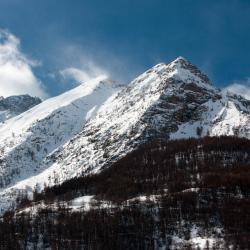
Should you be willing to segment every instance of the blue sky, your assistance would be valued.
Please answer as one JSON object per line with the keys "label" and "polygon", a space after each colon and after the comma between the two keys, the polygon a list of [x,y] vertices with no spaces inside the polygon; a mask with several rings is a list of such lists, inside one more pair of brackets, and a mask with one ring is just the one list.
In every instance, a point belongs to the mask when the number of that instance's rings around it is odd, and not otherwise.
{"label": "blue sky", "polygon": [[[250,0],[244,0],[140,0],[45,0],[0,0],[0,28],[15,36],[17,42],[12,44],[12,51],[16,55],[11,59],[12,67],[16,66],[15,60],[22,62],[28,73],[23,79],[34,83],[30,88],[37,87],[43,89],[47,96],[53,96],[73,87],[80,78],[91,77],[101,73],[107,73],[117,80],[126,83],[153,65],[160,62],[167,62],[179,56],[184,56],[207,73],[216,86],[223,87],[237,83],[240,87],[249,86],[250,68]],[[32,93],[39,95],[39,89]],[[0,87],[0,93],[6,87]],[[14,84],[10,91],[15,91]],[[25,89],[23,86],[18,89]]]}

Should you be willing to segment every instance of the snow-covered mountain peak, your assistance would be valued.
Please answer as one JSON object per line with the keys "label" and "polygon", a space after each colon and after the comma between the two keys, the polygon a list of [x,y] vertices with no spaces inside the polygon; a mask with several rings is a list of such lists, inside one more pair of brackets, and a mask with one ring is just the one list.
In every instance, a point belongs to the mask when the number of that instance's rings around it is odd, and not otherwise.
{"label": "snow-covered mountain peak", "polygon": [[88,81],[83,82],[78,85],[80,86],[86,90],[87,91],[94,91],[94,90],[102,85],[107,84],[105,83],[109,82],[109,77],[106,75],[101,75],[97,77]]}
{"label": "snow-covered mountain peak", "polygon": [[24,112],[38,104],[41,103],[41,99],[37,97],[32,97],[28,95],[19,95],[17,96],[11,96],[4,98],[5,97],[0,97],[0,124],[5,122],[7,120]]}
{"label": "snow-covered mountain peak", "polygon": [[100,85],[104,85],[104,86],[116,88],[123,87],[125,86],[119,82],[118,82],[110,77],[111,76],[106,76],[106,77],[105,79],[100,81]]}
{"label": "snow-covered mountain peak", "polygon": [[215,90],[207,76],[195,66],[190,63],[189,61],[182,57],[178,57],[178,58],[168,64],[164,63],[160,63],[151,68],[132,81],[129,85],[129,87],[136,89],[141,92],[147,91],[152,92],[160,91],[163,89],[168,89],[170,88],[175,89],[182,88],[184,84],[190,87],[195,88],[205,89],[209,91]]}
{"label": "snow-covered mountain peak", "polygon": [[111,78],[110,76],[104,74],[85,82],[79,83],[79,85],[84,87],[86,90],[93,91],[98,88],[103,87],[111,88],[115,88],[123,86],[123,85],[116,81]]}
{"label": "snow-covered mountain peak", "polygon": [[172,64],[182,64],[186,63],[186,64],[190,63],[187,59],[181,56],[179,56],[170,63]]}
{"label": "snow-covered mountain peak", "polygon": [[179,57],[173,61],[166,66],[170,69],[170,74],[177,79],[179,79],[187,83],[194,82],[194,83],[203,85],[206,84],[211,85],[211,83],[207,75],[200,71],[197,67],[192,64],[186,59],[182,57]]}

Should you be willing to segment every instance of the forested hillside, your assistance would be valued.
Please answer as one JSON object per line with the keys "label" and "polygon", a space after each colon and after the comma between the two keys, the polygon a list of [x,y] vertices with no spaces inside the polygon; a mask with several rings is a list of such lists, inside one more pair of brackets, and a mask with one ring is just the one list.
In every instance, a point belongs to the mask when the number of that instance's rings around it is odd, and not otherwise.
{"label": "forested hillside", "polygon": [[[103,171],[98,174],[73,179],[56,186],[46,188],[43,193],[38,193],[35,189],[33,200],[27,198],[25,192],[18,197],[19,206],[18,210],[6,213],[0,223],[0,249],[250,249],[250,141],[246,139],[233,137],[206,137],[201,139],[193,139],[170,141],[154,141],[142,146],[110,166],[105,166]],[[70,206],[76,198],[93,197],[87,210],[83,203],[77,208]]]}

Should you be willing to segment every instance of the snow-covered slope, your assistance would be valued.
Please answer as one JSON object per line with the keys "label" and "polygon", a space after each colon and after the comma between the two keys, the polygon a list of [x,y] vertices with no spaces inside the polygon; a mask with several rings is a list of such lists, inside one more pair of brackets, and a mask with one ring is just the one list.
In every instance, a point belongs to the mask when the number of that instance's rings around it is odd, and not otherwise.
{"label": "snow-covered slope", "polygon": [[20,95],[18,96],[11,96],[6,98],[2,97],[0,97],[0,124],[11,118],[20,114],[23,112],[24,112],[36,105],[40,103],[41,103],[41,99],[36,97],[32,97],[28,95]]}
{"label": "snow-covered slope", "polygon": [[22,114],[7,121],[4,125],[0,126],[0,178],[0,184],[2,188],[14,184],[18,181],[25,179],[38,173],[47,167],[40,164],[45,157],[69,140],[83,128],[85,122],[93,116],[107,99],[111,95],[116,92],[119,88],[115,83],[109,80],[104,75],[91,81],[85,83],[59,96],[47,100]]}
{"label": "snow-covered slope", "polygon": [[209,135],[235,135],[250,138],[250,102],[239,96],[222,92],[213,86],[206,75],[183,58],[181,57],[168,64],[158,64],[141,75],[117,93],[117,89],[108,84],[100,84],[100,79],[95,80],[97,88],[88,88],[81,86],[74,90],[54,99],[49,100],[24,114],[11,120],[4,126],[0,128],[1,175],[3,187],[9,186],[0,195],[9,205],[9,200],[15,190],[34,188],[37,183],[41,188],[44,184],[51,185],[79,175],[93,173],[99,171],[110,163],[115,161],[142,144],[156,138],[170,139]]}

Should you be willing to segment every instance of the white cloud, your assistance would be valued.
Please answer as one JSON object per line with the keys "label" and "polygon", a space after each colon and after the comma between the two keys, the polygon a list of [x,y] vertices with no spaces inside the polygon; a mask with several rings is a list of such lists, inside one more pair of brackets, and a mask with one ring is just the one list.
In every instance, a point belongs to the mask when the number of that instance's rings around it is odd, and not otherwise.
{"label": "white cloud", "polygon": [[66,79],[68,79],[66,78],[72,79],[78,83],[78,84],[83,83],[89,80],[99,76],[102,75],[108,75],[106,76],[110,75],[94,63],[90,61],[89,61],[86,63],[81,65],[81,68],[73,67],[69,67],[64,69],[60,71],[61,76]]}
{"label": "white cloud", "polygon": [[235,83],[232,84],[226,87],[225,90],[227,90],[231,92],[242,96],[246,98],[246,99],[250,99],[250,78],[248,78],[245,82]]}
{"label": "white cloud", "polygon": [[[132,64],[130,60],[125,56],[114,54],[109,50],[107,50],[103,47],[96,44],[90,44],[84,41],[81,44],[69,43],[62,40],[53,49],[53,53],[51,53],[51,61],[53,61],[53,64],[57,66],[57,70],[56,75],[58,78],[58,82],[60,82],[60,88],[66,88],[71,87],[78,83],[81,83],[99,76],[104,75],[115,80],[116,81],[122,83],[126,83],[128,82],[140,73],[143,69],[138,69],[136,65]],[[133,65],[132,69],[127,65]]]}
{"label": "white cloud", "polygon": [[29,94],[33,96],[38,96],[46,99],[47,95],[43,89],[41,83],[35,76],[32,70],[33,67],[38,65],[38,62],[30,59],[24,54],[20,50],[20,40],[8,31],[0,29],[0,96],[7,96],[25,94]]}

